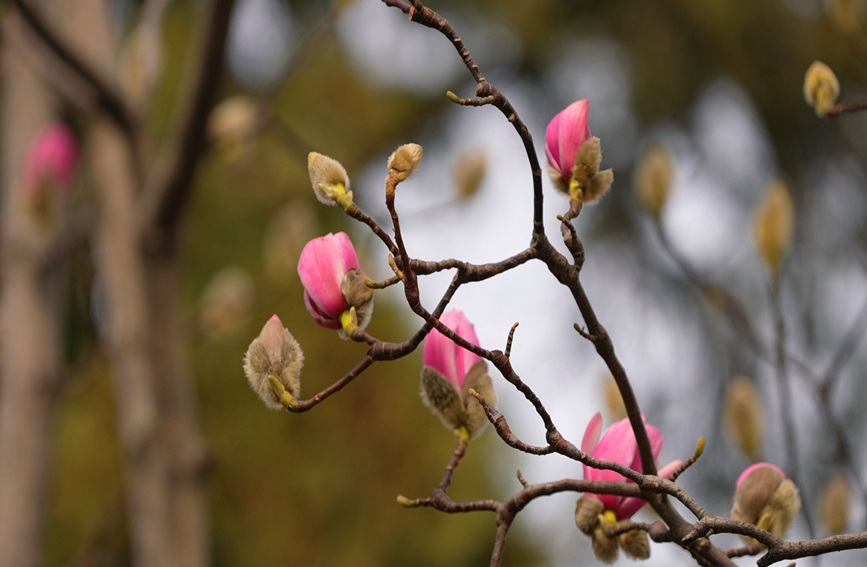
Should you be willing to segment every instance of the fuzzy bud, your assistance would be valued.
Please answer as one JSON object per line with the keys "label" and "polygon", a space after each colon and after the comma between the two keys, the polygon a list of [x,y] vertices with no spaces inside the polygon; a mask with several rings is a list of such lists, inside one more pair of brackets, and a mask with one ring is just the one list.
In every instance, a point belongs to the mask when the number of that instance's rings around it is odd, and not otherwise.
{"label": "fuzzy bud", "polygon": [[585,494],[579,498],[576,504],[575,512],[574,516],[577,527],[584,533],[591,536],[599,517],[604,511],[604,505],[600,499],[593,495],[589,494]]}
{"label": "fuzzy bud", "polygon": [[832,535],[840,534],[846,531],[851,502],[853,497],[851,485],[846,473],[839,472],[830,477],[821,491],[820,500],[820,513],[823,525],[828,533]]}
{"label": "fuzzy bud", "polygon": [[209,115],[206,130],[209,141],[226,160],[231,162],[243,156],[250,148],[249,142],[255,134],[257,123],[257,110],[255,101],[251,97],[236,95],[225,99],[215,106]]}
{"label": "fuzzy bud", "polygon": [[663,206],[666,201],[673,177],[673,169],[669,153],[661,143],[652,143],[645,149],[636,165],[633,177],[633,187],[639,203],[654,219],[658,219]]}
{"label": "fuzzy bud", "polygon": [[617,522],[608,515],[603,514],[598,517],[599,520],[595,527],[591,536],[593,554],[602,562],[608,564],[612,563],[618,558],[618,553],[617,538],[608,536],[607,530],[616,526]]}
{"label": "fuzzy bud", "polygon": [[345,168],[336,160],[324,155],[311,151],[308,155],[308,171],[314,193],[319,201],[327,205],[336,205],[339,197],[346,195],[351,201],[350,181]]}
{"label": "fuzzy bud", "polygon": [[244,371],[251,387],[269,408],[277,410],[284,408],[281,398],[272,386],[269,377],[274,377],[294,400],[300,396],[300,375],[304,359],[300,346],[288,330],[284,328],[280,318],[275,314],[267,322],[257,338],[252,341],[245,355],[244,364]]}
{"label": "fuzzy bud", "polygon": [[758,393],[748,377],[740,375],[732,379],[725,392],[722,414],[726,430],[733,442],[754,462],[760,458],[762,441],[764,436],[764,413],[762,401]]}
{"label": "fuzzy bud", "polygon": [[[585,142],[577,154],[575,164],[572,170],[572,180],[571,185],[577,185],[583,193],[582,202],[587,205],[596,203],[609,189],[613,181],[613,173],[611,169],[598,171],[602,159],[601,144],[599,138],[594,136]],[[572,191],[570,185],[570,196]]]}
{"label": "fuzzy bud", "polygon": [[790,479],[786,479],[781,469],[769,463],[757,463],[747,468],[740,476],[737,482],[733,506],[731,510],[731,518],[752,524],[771,533],[777,537],[783,538],[789,526],[796,516],[801,506],[801,502],[798,489]]}
{"label": "fuzzy bud", "polygon": [[[620,547],[626,554],[634,559],[643,560],[650,558],[650,548],[648,532],[638,529],[632,529],[617,536],[617,542]],[[629,522],[628,520],[618,523],[622,525]]]}
{"label": "fuzzy bud", "polygon": [[464,153],[460,156],[454,168],[453,176],[460,198],[464,199],[468,199],[475,195],[484,180],[487,168],[487,158],[485,153],[481,149]]}
{"label": "fuzzy bud", "polygon": [[627,415],[626,408],[623,400],[622,395],[612,375],[608,374],[604,380],[604,396],[605,406],[611,419],[615,421],[625,418]]}
{"label": "fuzzy bud", "polygon": [[223,269],[213,276],[204,289],[199,300],[199,327],[204,336],[210,339],[221,340],[231,338],[242,329],[246,329],[250,321],[255,295],[255,285],[250,275],[240,267],[230,266]]}
{"label": "fuzzy bud", "polygon": [[867,15],[867,1],[863,0],[825,0],[824,4],[825,12],[832,24],[836,26],[842,33],[847,34],[858,33],[862,26]]}
{"label": "fuzzy bud", "polygon": [[772,274],[776,275],[779,271],[784,256],[791,244],[794,228],[794,209],[789,190],[785,183],[779,180],[775,180],[769,184],[755,214],[753,229],[755,242],[758,249]]}
{"label": "fuzzy bud", "polygon": [[388,167],[389,171],[395,171],[400,182],[404,181],[416,171],[422,157],[423,149],[421,145],[412,143],[399,146],[391,155],[388,160]]}
{"label": "fuzzy bud", "polygon": [[818,117],[824,117],[834,105],[840,92],[839,81],[830,67],[819,61],[814,61],[806,71],[803,88],[806,103],[813,107]]}

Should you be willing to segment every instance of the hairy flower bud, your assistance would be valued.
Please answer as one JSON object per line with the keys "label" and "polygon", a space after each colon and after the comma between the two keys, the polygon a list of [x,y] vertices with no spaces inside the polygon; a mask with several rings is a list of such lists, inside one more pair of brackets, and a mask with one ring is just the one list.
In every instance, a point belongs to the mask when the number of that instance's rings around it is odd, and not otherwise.
{"label": "hairy flower bud", "polygon": [[604,511],[604,505],[600,499],[594,495],[590,494],[585,494],[579,498],[576,504],[575,515],[575,522],[578,528],[587,535],[592,535],[594,529],[599,517]]}
{"label": "hairy flower bud", "polygon": [[300,396],[300,375],[304,359],[300,346],[288,330],[284,328],[280,318],[275,314],[268,320],[257,338],[252,341],[245,355],[244,364],[244,371],[251,387],[269,408],[277,410],[284,407],[278,394],[272,386],[269,377],[274,377],[294,400]]}
{"label": "hairy flower bud", "polygon": [[[466,427],[470,439],[477,437],[488,424],[487,416],[478,401],[468,392],[472,388],[489,403],[496,404],[497,398],[484,359],[456,344],[450,339],[433,329],[426,339],[423,351],[424,366],[422,370],[421,391],[422,402],[449,428]],[[460,311],[453,310],[442,315],[439,320],[461,337],[478,346],[478,340],[472,325]]]}
{"label": "hairy flower bud", "polygon": [[250,97],[242,95],[235,95],[225,99],[215,106],[208,117],[207,128],[207,135],[210,142],[227,161],[233,161],[248,152],[251,147],[249,143],[255,133],[257,124],[257,111],[256,102]]}
{"label": "hairy flower bud", "polygon": [[846,531],[851,503],[853,497],[851,484],[847,475],[841,471],[836,473],[830,477],[822,489],[820,496],[820,513],[823,525],[828,533],[832,535],[840,534]]}
{"label": "hairy flower bud", "polygon": [[422,157],[423,149],[421,145],[412,143],[399,146],[391,155],[388,160],[388,170],[394,170],[397,174],[398,178],[401,182],[405,180],[414,173],[418,166]]}
{"label": "hairy flower bud", "polygon": [[[635,559],[644,560],[650,558],[650,549],[649,538],[647,532],[639,529],[632,529],[617,536],[617,542],[620,548],[629,556]],[[626,520],[619,523],[620,526],[630,521]]]}
{"label": "hairy flower bud", "polygon": [[346,170],[336,159],[311,151],[308,155],[308,171],[314,193],[319,201],[327,205],[336,205],[338,198],[345,195],[351,200],[350,181]]}
{"label": "hairy flower bud", "polygon": [[481,185],[486,173],[487,167],[487,158],[485,153],[481,149],[462,153],[454,167],[453,174],[454,181],[458,191],[458,195],[463,199],[468,199],[476,194]]}
{"label": "hairy flower bud", "polygon": [[749,378],[740,375],[733,378],[725,392],[722,414],[726,430],[730,437],[747,456],[754,462],[760,458],[762,441],[764,436],[764,413],[762,401],[759,395]]}
{"label": "hairy flower bud", "polygon": [[835,104],[840,92],[839,81],[830,67],[819,61],[814,61],[807,70],[805,75],[803,89],[805,101],[814,108],[817,115],[821,117],[826,116],[828,112]]}
{"label": "hairy flower bud", "polygon": [[794,209],[789,190],[785,183],[779,180],[775,180],[769,184],[755,214],[753,229],[756,245],[772,274],[776,275],[779,271],[783,258],[791,244],[794,228]]}
{"label": "hairy flower bud", "polygon": [[346,338],[342,328],[341,315],[351,308],[355,308],[358,320],[358,327],[363,330],[371,319],[373,307],[373,291],[364,284],[366,277],[360,269],[358,259],[351,241],[346,233],[340,232],[336,234],[329,234],[309,241],[302,250],[298,262],[298,273],[304,289],[304,301],[308,312],[317,324],[330,329],[341,329],[341,337]]}
{"label": "hairy flower bud", "polygon": [[255,285],[250,275],[240,267],[230,266],[223,269],[213,276],[204,289],[199,300],[199,327],[202,333],[208,338],[218,340],[226,339],[234,335],[241,329],[246,329],[250,321],[255,295]]}
{"label": "hairy flower bud", "polygon": [[673,169],[669,153],[661,143],[652,143],[645,149],[636,165],[633,177],[633,187],[639,203],[654,219],[658,219],[662,208],[667,198],[672,181]]}
{"label": "hairy flower bud", "polygon": [[780,538],[785,537],[786,531],[800,509],[801,503],[798,489],[791,480],[787,479],[780,468],[769,463],[761,462],[748,467],[740,476],[737,481],[733,507],[730,514],[733,519],[749,523],[767,531]]}

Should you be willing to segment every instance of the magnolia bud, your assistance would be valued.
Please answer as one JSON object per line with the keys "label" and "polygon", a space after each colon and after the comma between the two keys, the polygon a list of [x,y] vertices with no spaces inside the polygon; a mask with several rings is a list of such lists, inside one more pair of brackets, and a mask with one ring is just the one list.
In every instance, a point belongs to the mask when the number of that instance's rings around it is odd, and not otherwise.
{"label": "magnolia bud", "polygon": [[[629,556],[635,559],[642,560],[650,558],[650,547],[648,533],[639,529],[632,529],[617,536],[617,542],[621,549]],[[630,522],[627,520],[619,523],[619,526]]]}
{"label": "magnolia bud", "polygon": [[481,149],[464,153],[460,156],[454,167],[453,176],[459,195],[462,199],[467,199],[473,196],[478,190],[485,176],[487,167],[487,158],[485,154]]}
{"label": "magnolia bud", "polygon": [[268,407],[275,410],[284,408],[280,395],[272,387],[270,377],[274,377],[294,400],[300,396],[300,376],[304,358],[301,347],[288,330],[284,328],[279,317],[275,314],[268,320],[257,338],[252,341],[245,355],[244,364],[244,371],[251,387]]}
{"label": "magnolia bud", "polygon": [[627,416],[626,408],[620,391],[614,378],[610,374],[605,378],[604,387],[604,396],[605,404],[612,421],[617,421]]}
{"label": "magnolia bud", "polygon": [[727,433],[743,452],[754,462],[760,458],[761,452],[761,446],[764,434],[764,413],[761,398],[748,377],[740,375],[733,378],[726,389],[722,414]]}
{"label": "magnolia bud", "polygon": [[779,271],[783,258],[791,243],[794,226],[794,209],[788,187],[781,180],[775,180],[769,184],[755,214],[753,229],[756,245],[772,274],[776,275]]}
{"label": "magnolia bud", "polygon": [[255,285],[250,275],[240,267],[230,266],[223,269],[213,276],[204,289],[199,300],[199,328],[206,337],[217,340],[221,340],[229,338],[241,330],[246,328],[250,322],[255,293]]}
{"label": "magnolia bud", "polygon": [[826,14],[831,22],[842,32],[847,34],[852,33],[856,33],[860,30],[867,15],[867,2],[864,0],[825,0],[824,5]]}
{"label": "magnolia bud", "polygon": [[821,117],[826,116],[828,112],[835,104],[840,92],[839,81],[830,67],[819,61],[814,61],[807,70],[805,75],[803,89],[806,102],[815,109],[816,114]]}
{"label": "magnolia bud", "polygon": [[243,156],[246,150],[250,147],[248,143],[252,138],[255,132],[257,123],[257,109],[255,101],[251,98],[243,95],[236,95],[225,99],[215,106],[208,117],[207,132],[209,140],[228,161],[232,161]]}
{"label": "magnolia bud", "polygon": [[405,180],[414,173],[418,166],[422,157],[423,149],[419,144],[411,143],[399,146],[391,155],[388,160],[388,170],[394,170],[397,174],[398,178],[401,182]]}
{"label": "magnolia bud", "polygon": [[846,530],[852,497],[851,485],[846,474],[842,472],[838,472],[829,478],[821,492],[820,499],[820,512],[823,523],[828,533],[834,535],[842,533]]}
{"label": "magnolia bud", "polygon": [[593,495],[589,494],[585,494],[578,499],[575,510],[575,522],[578,528],[584,533],[591,536],[595,527],[599,517],[604,512],[604,505],[600,499]]}
{"label": "magnolia bud", "polygon": [[[372,317],[374,290],[369,287],[365,284],[366,276],[359,268],[351,268],[345,272],[342,278],[340,289],[348,305],[355,308],[358,321],[357,322],[358,327],[363,330],[369,323]],[[341,328],[340,333],[344,333]]]}
{"label": "magnolia bud", "polygon": [[308,171],[314,192],[318,200],[324,204],[329,205],[336,205],[338,197],[345,195],[351,200],[353,193],[349,190],[350,182],[346,169],[337,161],[327,156],[311,151],[308,155]]}
{"label": "magnolia bud", "polygon": [[670,155],[663,145],[659,143],[652,143],[643,152],[636,166],[633,176],[633,183],[635,194],[641,206],[657,220],[666,200],[672,181],[673,171]]}
{"label": "magnolia bud", "polygon": [[609,564],[614,562],[618,556],[617,537],[608,537],[607,532],[608,529],[616,526],[616,522],[605,515],[599,515],[599,521],[591,534],[592,545],[592,549],[596,558],[605,563]]}
{"label": "magnolia bud", "polygon": [[747,468],[738,479],[731,515],[733,519],[750,523],[773,534],[777,537],[783,538],[787,529],[796,516],[801,506],[801,502],[798,490],[791,480],[786,479],[781,469],[769,463],[757,463]]}

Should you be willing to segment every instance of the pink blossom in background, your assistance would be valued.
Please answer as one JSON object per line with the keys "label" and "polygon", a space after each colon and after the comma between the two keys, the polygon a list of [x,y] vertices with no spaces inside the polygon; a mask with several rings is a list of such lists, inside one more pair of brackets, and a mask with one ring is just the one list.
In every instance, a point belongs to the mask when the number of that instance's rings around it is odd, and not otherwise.
{"label": "pink blossom in background", "polygon": [[[460,346],[434,328],[429,334],[425,340],[423,351],[423,364],[434,369],[444,376],[459,389],[470,367],[482,358]],[[478,346],[479,342],[473,326],[461,311],[453,310],[443,314],[440,318],[441,323],[469,342]]]}
{"label": "pink blossom in background", "polygon": [[359,262],[351,241],[345,232],[314,238],[305,245],[300,255],[298,263],[298,273],[304,290],[304,301],[308,312],[319,325],[332,329],[339,329],[341,325],[339,319],[341,314],[350,308],[341,290],[341,283],[346,272],[351,269],[359,267]]}
{"label": "pink blossom in background", "polygon": [[[620,420],[611,425],[600,438],[602,419],[601,414],[597,413],[593,417],[584,434],[581,448],[583,452],[599,460],[612,461],[641,472],[641,460],[636,439],[628,418]],[[608,510],[614,511],[618,519],[626,519],[635,514],[646,502],[641,499],[614,495],[595,494],[589,495],[598,498]],[[597,469],[584,465],[584,479],[591,480],[631,483],[632,481],[613,471]],[[647,434],[649,438],[654,459],[658,457],[664,440],[662,435],[654,426],[646,425]],[[659,476],[668,478],[683,462],[676,460],[657,471]]]}
{"label": "pink blossom in background", "polygon": [[562,180],[567,186],[572,175],[572,168],[575,164],[575,157],[584,142],[592,136],[588,126],[589,100],[583,99],[573,103],[556,115],[547,126],[545,150],[548,162],[552,169],[560,174]]}
{"label": "pink blossom in background", "polygon": [[46,127],[39,131],[30,144],[26,155],[23,173],[23,183],[28,195],[32,198],[38,198],[44,187],[56,193],[64,193],[69,189],[76,164],[78,152],[77,142],[70,128],[63,123],[57,122]]}

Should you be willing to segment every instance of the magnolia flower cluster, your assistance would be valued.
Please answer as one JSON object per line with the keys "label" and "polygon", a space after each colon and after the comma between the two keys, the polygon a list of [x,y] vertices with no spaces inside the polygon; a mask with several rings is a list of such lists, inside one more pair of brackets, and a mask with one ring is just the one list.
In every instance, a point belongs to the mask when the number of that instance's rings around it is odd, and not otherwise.
{"label": "magnolia flower cluster", "polygon": [[[446,426],[456,430],[465,428],[468,440],[475,439],[489,422],[482,407],[470,392],[472,388],[489,403],[496,404],[497,398],[491,379],[487,372],[486,361],[474,353],[460,346],[434,328],[426,338],[423,353],[423,367],[421,377],[421,394],[423,402],[439,417]],[[473,326],[461,311],[453,310],[440,316],[440,322],[460,337],[478,347],[479,343]]]}
{"label": "magnolia flower cluster", "polygon": [[[647,559],[650,553],[647,533],[640,530],[630,530],[614,537],[608,535],[608,529],[629,523],[629,519],[647,502],[638,498],[599,494],[585,494],[576,502],[575,521],[580,530],[591,537],[593,551],[597,558],[606,563],[614,562],[618,555],[618,547],[631,557],[638,559]],[[597,413],[591,420],[585,432],[581,447],[582,451],[595,459],[614,462],[637,471],[641,471],[641,459],[634,432],[628,419],[619,420],[610,426],[600,438],[602,422],[601,414]],[[597,469],[584,465],[584,479],[625,483],[633,482],[614,471]],[[653,426],[645,425],[654,459],[658,457],[664,440],[662,434]],[[667,479],[684,464],[681,460],[676,460],[659,469],[658,475]]]}
{"label": "magnolia flower cluster", "polygon": [[547,128],[545,150],[548,162],[549,174],[555,187],[560,191],[587,204],[593,204],[606,193],[613,181],[613,170],[599,171],[602,156],[600,139],[591,134],[588,124],[589,102],[585,99],[571,104],[552,119]]}

